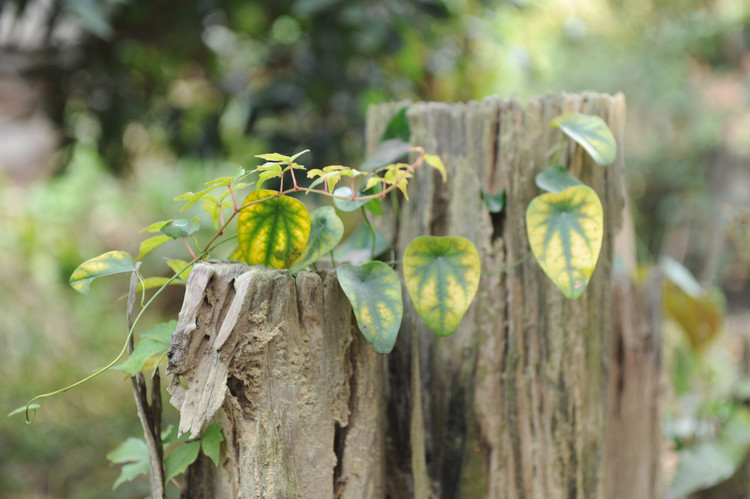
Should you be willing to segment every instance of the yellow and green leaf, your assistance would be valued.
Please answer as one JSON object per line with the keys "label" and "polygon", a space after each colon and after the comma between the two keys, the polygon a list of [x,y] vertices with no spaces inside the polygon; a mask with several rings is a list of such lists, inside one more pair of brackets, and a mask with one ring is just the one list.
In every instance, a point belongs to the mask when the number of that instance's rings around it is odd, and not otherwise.
{"label": "yellow and green leaf", "polygon": [[341,287],[352,305],[359,329],[368,342],[372,344],[376,352],[386,354],[392,350],[400,327],[403,314],[403,306],[400,279],[393,269],[383,262],[374,261],[358,266],[344,264],[337,269],[337,277]]}
{"label": "yellow and green leaf", "polygon": [[543,194],[533,199],[527,209],[526,215],[527,233],[532,251],[543,270],[568,299],[578,299],[585,289],[595,268],[600,251],[603,237],[603,209],[600,201],[594,190],[587,186],[581,185],[568,188],[560,192]]}
{"label": "yellow and green leaf", "polygon": [[172,238],[165,234],[155,236],[151,237],[141,242],[139,246],[139,253],[136,258],[136,262],[140,260],[146,255],[164,243],[168,241],[172,240]]}
{"label": "yellow and green leaf", "polygon": [[405,284],[417,311],[431,331],[439,336],[450,336],[457,328],[462,318],[468,309],[477,291],[480,278],[480,260],[478,252],[474,244],[466,238],[456,236],[448,237],[422,236],[413,240],[406,249],[403,258],[403,269]]}
{"label": "yellow and green leaf", "polygon": [[120,273],[133,272],[135,269],[135,264],[132,257],[129,253],[122,251],[111,251],[86,261],[77,267],[70,277],[70,285],[77,291],[83,294],[88,294],[91,282],[95,279],[99,277]]}
{"label": "yellow and green leaf", "polygon": [[287,268],[299,257],[307,242],[310,231],[310,219],[306,208],[299,200],[286,196],[277,196],[276,192],[268,190],[259,190],[251,193],[244,199],[243,206],[251,204],[242,210],[238,216],[237,229],[238,243],[246,262],[251,265],[261,264],[271,268]]}
{"label": "yellow and green leaf", "polygon": [[596,163],[601,166],[609,165],[615,160],[617,151],[615,138],[606,123],[598,116],[575,113],[566,113],[556,117],[550,124],[561,129],[566,135],[582,146]]}
{"label": "yellow and green leaf", "polygon": [[334,208],[330,206],[325,206],[317,209],[310,213],[310,234],[306,245],[302,253],[289,269],[290,273],[295,274],[304,268],[314,263],[325,254],[330,252],[339,242],[343,236],[344,232],[344,225],[340,218],[337,216]]}

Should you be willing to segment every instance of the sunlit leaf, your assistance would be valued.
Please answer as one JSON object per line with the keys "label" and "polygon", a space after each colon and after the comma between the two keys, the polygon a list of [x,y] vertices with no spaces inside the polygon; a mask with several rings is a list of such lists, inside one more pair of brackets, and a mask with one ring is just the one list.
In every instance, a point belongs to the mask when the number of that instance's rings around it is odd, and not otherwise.
{"label": "sunlit leaf", "polygon": [[340,218],[337,216],[334,208],[330,206],[325,206],[315,210],[310,213],[310,234],[306,245],[300,256],[289,269],[290,273],[295,274],[304,268],[312,264],[324,255],[330,252],[339,242],[343,236],[344,232],[344,225]]}
{"label": "sunlit leaf", "polygon": [[143,460],[143,459],[148,460],[149,454],[145,440],[132,437],[129,437],[117,447],[105,455],[111,463],[118,464]]}
{"label": "sunlit leaf", "polygon": [[174,219],[161,228],[161,232],[174,239],[186,237],[199,230],[200,226],[196,220],[178,219]]}
{"label": "sunlit leaf", "polygon": [[186,281],[179,279],[175,279],[170,282],[170,279],[166,277],[149,277],[151,278],[146,278],[138,284],[136,291],[139,292],[145,289],[147,290],[155,288],[160,287],[168,283],[171,285],[182,285]]}
{"label": "sunlit leaf", "polygon": [[133,351],[125,362],[116,367],[131,376],[135,376],[140,370],[141,371],[149,360],[154,357],[162,357],[169,348],[171,336],[176,329],[177,322],[173,320],[168,322],[158,324],[141,333]]}
{"label": "sunlit leaf", "polygon": [[478,288],[480,277],[480,261],[478,251],[472,242],[465,238],[456,236],[448,237],[422,236],[413,240],[407,247],[403,257],[403,273],[406,286],[416,310],[432,332],[440,336],[448,336],[455,331],[471,303]]}
{"label": "sunlit leaf", "polygon": [[236,261],[241,262],[239,261],[244,261],[244,256],[240,248],[236,247],[230,254],[227,258],[229,260]]}
{"label": "sunlit leaf", "polygon": [[560,192],[570,187],[584,184],[569,172],[565,167],[558,165],[551,165],[543,171],[536,175],[535,180],[536,185],[542,190],[553,193]]}
{"label": "sunlit leaf", "polygon": [[160,232],[162,228],[164,226],[172,221],[171,219],[167,220],[160,221],[153,223],[140,231],[141,232]]}
{"label": "sunlit leaf", "polygon": [[164,460],[165,470],[165,481],[168,481],[172,478],[184,472],[190,464],[192,464],[197,459],[200,449],[200,441],[196,440],[187,442],[175,448]]}
{"label": "sunlit leaf", "polygon": [[201,447],[204,454],[211,459],[216,466],[219,466],[220,462],[220,444],[224,439],[221,427],[217,423],[212,423],[207,426],[203,434],[201,442]]}
{"label": "sunlit leaf", "polygon": [[297,153],[290,157],[290,161],[289,162],[291,163],[295,161],[301,156],[309,152],[309,149],[307,149]]}
{"label": "sunlit leaf", "polygon": [[578,113],[566,113],[556,117],[551,123],[552,126],[559,127],[565,134],[583,147],[597,164],[603,166],[611,164],[616,159],[616,145],[615,138],[604,120],[597,116]]}
{"label": "sunlit leaf", "polygon": [[248,194],[242,205],[247,205],[256,201],[265,200],[251,205],[241,211],[238,216],[237,228],[238,242],[246,262],[251,265],[261,264],[271,268],[287,268],[298,258],[305,246],[310,232],[310,219],[306,208],[299,200],[286,196],[274,196],[278,193],[267,190],[261,190]]}
{"label": "sunlit leaf", "polygon": [[401,291],[401,285],[398,275],[385,262],[368,262],[362,266],[342,265],[337,269],[337,277],[342,289],[350,301],[360,330],[368,342],[372,344],[376,352],[386,354],[392,350],[396,340],[403,314],[403,307]]}
{"label": "sunlit leaf", "polygon": [[292,161],[292,158],[278,153],[269,153],[265,154],[255,155],[256,158],[262,159],[269,162],[279,162],[288,163]]}
{"label": "sunlit leaf", "polygon": [[201,200],[211,198],[216,199],[209,193],[214,190],[217,186],[213,185],[203,189],[195,193],[191,192],[188,192],[174,198],[175,201],[184,200],[188,201],[182,207],[179,211],[183,211],[191,206]]}
{"label": "sunlit leaf", "polygon": [[136,257],[136,261],[140,260],[146,255],[164,243],[168,241],[172,240],[172,238],[166,234],[162,234],[148,238],[140,243],[138,256]]}
{"label": "sunlit leaf", "polygon": [[149,462],[147,457],[146,459],[123,465],[120,473],[113,486],[113,490],[115,489],[123,483],[132,481],[132,480],[141,475],[146,475],[149,471]]}
{"label": "sunlit leaf", "polygon": [[425,163],[441,173],[442,179],[445,182],[447,179],[447,174],[446,169],[442,160],[439,156],[430,154],[424,154],[423,159]]}
{"label": "sunlit leaf", "polygon": [[220,208],[218,203],[214,201],[206,201],[201,205],[204,210],[209,216],[211,220],[214,227],[218,229],[220,224],[221,216],[221,211],[228,208],[232,206],[232,201],[224,201]]}
{"label": "sunlit leaf", "polygon": [[131,272],[135,271],[135,264],[131,255],[123,251],[111,251],[86,261],[77,267],[70,277],[70,285],[77,291],[83,294],[88,294],[91,282],[95,279],[99,277],[120,273]]}
{"label": "sunlit leaf", "polygon": [[506,191],[502,190],[500,193],[493,195],[487,193],[482,190],[481,195],[484,205],[490,213],[500,213],[504,208],[506,200]]}
{"label": "sunlit leaf", "polygon": [[529,203],[526,213],[527,234],[532,251],[543,270],[568,299],[578,299],[585,289],[596,266],[603,239],[603,209],[600,201],[594,190],[586,186],[575,186],[558,193],[547,193],[536,197]]}
{"label": "sunlit leaf", "polygon": [[409,142],[397,138],[381,142],[376,148],[372,155],[365,160],[359,167],[360,170],[371,170],[388,165],[400,160],[408,155],[410,148]]}
{"label": "sunlit leaf", "polygon": [[276,171],[268,170],[269,171],[264,171],[260,173],[258,180],[256,184],[256,189],[259,190],[264,182],[269,179],[273,178],[282,177],[282,173]]}
{"label": "sunlit leaf", "polygon": [[224,176],[226,177],[219,177],[210,181],[204,183],[204,185],[209,186],[227,186],[233,182],[237,177]]}

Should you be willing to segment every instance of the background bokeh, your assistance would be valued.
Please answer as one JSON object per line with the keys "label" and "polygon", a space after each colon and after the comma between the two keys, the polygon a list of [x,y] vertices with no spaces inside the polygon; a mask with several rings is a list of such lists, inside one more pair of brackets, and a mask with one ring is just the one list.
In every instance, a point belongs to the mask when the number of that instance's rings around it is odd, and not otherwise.
{"label": "background bokeh", "polygon": [[[628,115],[625,157],[640,263],[652,264],[665,255],[685,265],[712,296],[722,296],[724,321],[717,338],[696,345],[675,322],[665,324],[671,385],[665,437],[672,453],[665,458],[666,477],[672,477],[681,448],[716,435],[732,409],[745,374],[741,361],[745,335],[749,335],[750,208],[750,4],[744,0],[371,0],[260,0],[8,0],[0,3],[0,376],[0,497],[144,497],[148,492],[145,480],[110,489],[119,472],[103,456],[127,437],[141,433],[128,382],[116,371],[44,403],[33,425],[26,425],[21,417],[3,417],[34,395],[61,387],[105,364],[118,353],[125,335],[124,300],[127,276],[96,281],[89,296],[78,295],[68,285],[69,274],[82,261],[113,248],[137,253],[141,229],[153,221],[176,217],[179,206],[171,198],[217,176],[258,164],[252,155],[273,151],[289,154],[309,148],[306,165],[355,164],[362,160],[364,113],[369,104],[393,100],[465,101],[495,94],[525,98],[549,92],[593,90],[627,95]],[[178,312],[181,296],[175,289],[147,319],[150,324]],[[172,242],[147,263],[147,273],[164,272],[158,256],[180,252],[179,242]],[[176,421],[168,407],[167,421]]]}

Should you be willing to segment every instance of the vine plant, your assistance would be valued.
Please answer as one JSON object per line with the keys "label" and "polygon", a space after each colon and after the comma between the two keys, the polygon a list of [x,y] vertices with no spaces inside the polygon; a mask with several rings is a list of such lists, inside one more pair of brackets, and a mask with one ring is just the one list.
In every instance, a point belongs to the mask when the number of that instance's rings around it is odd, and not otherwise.
{"label": "vine plant", "polygon": [[[403,308],[401,280],[391,264],[375,259],[387,246],[368,218],[368,214],[382,214],[382,200],[398,190],[408,202],[408,183],[424,164],[436,170],[446,182],[446,170],[441,158],[409,144],[409,128],[405,107],[392,119],[375,153],[358,169],[337,164],[308,170],[296,161],[308,150],[289,156],[277,153],[257,155],[265,163],[249,171],[241,169],[234,175],[209,180],[201,191],[184,193],[174,199],[183,202],[182,211],[199,203],[211,220],[214,232],[203,244],[196,238],[200,219],[174,219],[155,222],[142,230],[153,235],[141,242],[136,258],[124,251],[110,251],[82,263],[69,278],[73,289],[87,295],[95,278],[118,273],[132,273],[127,338],[121,351],[109,364],[70,386],[37,396],[11,414],[26,413],[27,422],[39,406],[37,401],[69,390],[114,367],[139,380],[148,368],[158,380],[158,367],[165,357],[177,321],[159,324],[139,333],[137,342],[132,341],[143,314],[169,285],[185,283],[193,265],[209,258],[220,244],[237,241],[229,259],[288,271],[293,275],[316,264],[320,259],[330,257],[341,287],[351,303],[360,332],[378,353],[387,354],[393,349],[402,319]],[[567,298],[576,299],[584,292],[597,261],[603,235],[603,209],[595,192],[556,163],[537,175],[536,186],[548,192],[532,199],[525,214],[531,251],[541,267]],[[480,258],[474,243],[462,237],[420,236],[408,245],[400,262],[405,285],[416,310],[429,329],[440,337],[454,333],[474,298],[480,279]],[[212,423],[197,440],[178,436],[172,426],[154,437],[169,453],[162,464],[160,452],[149,448],[143,440],[130,438],[106,456],[111,462],[125,464],[114,487],[139,475],[154,469],[153,454],[160,454],[155,468],[163,470],[163,480],[172,480],[197,458],[200,450],[218,464],[221,429]],[[563,137],[552,163],[556,162],[569,137],[583,147],[597,164],[606,165],[615,159],[615,140],[604,122],[598,117],[572,113],[559,116],[550,124],[563,130]],[[156,248],[171,240],[181,240],[190,258],[166,261],[173,274],[169,277],[143,277],[139,262]],[[361,211],[366,225],[357,229],[345,243],[339,246],[345,227],[333,206],[323,206],[311,212],[293,194],[314,194],[331,199],[338,211]],[[366,250],[370,260],[362,264],[336,264],[337,246]],[[488,211],[499,212],[505,201],[504,192],[499,196],[484,196]],[[278,189],[263,189],[263,184],[272,179],[278,180]],[[304,170],[310,183],[303,187],[296,175]],[[132,308],[136,294],[140,294],[140,310],[134,315]],[[250,192],[242,199],[238,193],[249,188]],[[411,153],[412,162],[400,161]],[[526,262],[529,255],[510,267]],[[156,290],[148,299],[147,290]]]}

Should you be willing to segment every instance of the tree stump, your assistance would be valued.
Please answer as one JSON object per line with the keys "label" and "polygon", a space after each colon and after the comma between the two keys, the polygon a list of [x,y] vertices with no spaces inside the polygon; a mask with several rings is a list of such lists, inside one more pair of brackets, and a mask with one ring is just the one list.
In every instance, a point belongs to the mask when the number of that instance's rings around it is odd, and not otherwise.
{"label": "tree stump", "polygon": [[[382,231],[393,241],[397,260],[412,239],[421,235],[460,235],[472,240],[480,252],[483,273],[478,294],[457,331],[449,338],[437,338],[420,322],[406,293],[404,321],[394,351],[387,356],[376,355],[357,330],[350,307],[332,272],[302,272],[294,279],[288,273],[236,264],[201,263],[192,270],[170,355],[172,403],[181,411],[180,431],[196,433],[212,418],[222,425],[227,444],[219,470],[204,458],[189,469],[188,497],[381,497],[600,498],[644,497],[605,486],[609,468],[624,467],[619,477],[648,477],[649,484],[638,490],[655,492],[658,460],[638,447],[658,430],[658,402],[639,405],[632,392],[609,391],[613,340],[630,334],[634,304],[615,315],[614,240],[620,228],[624,202],[622,142],[625,116],[625,97],[589,94],[539,97],[522,106],[517,100],[493,98],[465,104],[416,103],[408,106],[412,143],[442,157],[449,175],[446,184],[431,169],[421,168],[410,183],[410,202],[401,204],[399,216],[390,210],[378,222]],[[566,148],[558,161],[598,193],[604,208],[604,241],[599,261],[587,290],[578,301],[567,301],[532,259],[517,265],[529,252],[524,215],[529,202],[537,193],[533,176],[549,164],[561,140],[561,131],[547,124],[565,110],[600,115],[615,133],[619,153],[614,165],[599,167],[575,144]],[[634,442],[607,438],[607,425],[614,413],[607,408],[627,399],[629,418],[617,420],[618,431],[628,431],[630,418],[643,418],[650,433]],[[403,104],[383,104],[367,111],[367,145],[372,152],[387,124]],[[501,214],[489,214],[480,193],[495,194],[507,192],[507,205]],[[660,379],[660,359],[628,356],[627,373],[645,361],[655,364],[644,377]],[[628,459],[618,459],[617,446],[628,452]],[[653,352],[660,352],[657,337]]]}

